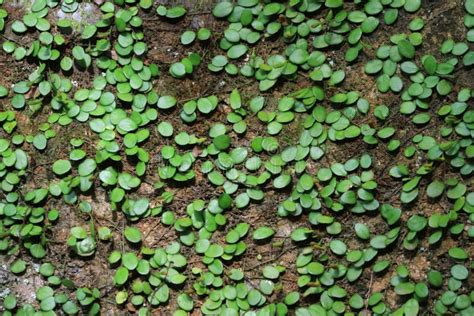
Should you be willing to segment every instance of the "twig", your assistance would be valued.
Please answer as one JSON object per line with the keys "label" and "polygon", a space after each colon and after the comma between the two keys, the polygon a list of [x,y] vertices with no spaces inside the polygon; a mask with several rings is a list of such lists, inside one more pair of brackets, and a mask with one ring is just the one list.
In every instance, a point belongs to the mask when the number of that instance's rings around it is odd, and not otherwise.
{"label": "twig", "polygon": [[367,292],[365,296],[365,308],[367,311],[368,307],[368,299],[371,292],[371,289],[373,281],[373,276],[374,274],[372,270],[370,280]]}

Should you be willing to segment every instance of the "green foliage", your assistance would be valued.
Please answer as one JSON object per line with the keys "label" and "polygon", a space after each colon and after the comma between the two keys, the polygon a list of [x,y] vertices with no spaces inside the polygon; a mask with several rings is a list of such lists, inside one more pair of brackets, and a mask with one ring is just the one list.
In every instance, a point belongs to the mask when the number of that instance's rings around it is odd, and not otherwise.
{"label": "green foliage", "polygon": [[[474,132],[473,90],[463,78],[469,78],[474,62],[474,1],[466,0],[449,13],[464,10],[465,38],[441,38],[450,32],[432,29],[432,21],[424,20],[428,7],[421,1],[259,1],[255,0],[219,1],[208,11],[201,11],[201,4],[165,5],[148,0],[68,1],[33,0],[21,11],[0,0],[0,21],[5,77],[0,86],[0,249],[13,279],[42,278],[33,284],[35,302],[26,302],[13,290],[2,297],[5,315],[133,313],[150,316],[164,311],[173,315],[356,315],[474,314],[469,285],[472,257],[469,246],[474,236],[472,177],[474,169]],[[369,278],[385,280],[383,292],[360,291]],[[88,16],[87,7],[98,11],[86,24],[74,18]],[[439,52],[430,46],[440,42]],[[92,274],[78,277],[71,272]]]}

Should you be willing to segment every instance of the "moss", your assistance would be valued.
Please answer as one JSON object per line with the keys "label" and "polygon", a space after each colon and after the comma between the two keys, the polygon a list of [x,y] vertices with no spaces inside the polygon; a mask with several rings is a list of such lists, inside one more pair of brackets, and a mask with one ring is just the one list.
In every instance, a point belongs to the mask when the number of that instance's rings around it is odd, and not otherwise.
{"label": "moss", "polygon": [[290,145],[295,145],[299,140],[301,134],[304,129],[304,119],[305,118],[300,115],[296,115],[294,120],[289,124],[283,127],[283,132],[279,134],[279,142],[281,142],[283,146]]}

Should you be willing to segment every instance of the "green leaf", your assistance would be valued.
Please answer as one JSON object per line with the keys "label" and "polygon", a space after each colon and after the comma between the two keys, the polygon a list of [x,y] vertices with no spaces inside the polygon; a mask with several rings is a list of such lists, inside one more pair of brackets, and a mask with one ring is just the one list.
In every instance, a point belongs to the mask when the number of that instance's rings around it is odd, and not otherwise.
{"label": "green leaf", "polygon": [[300,295],[299,292],[294,291],[287,294],[284,299],[284,303],[289,306],[296,304],[299,300],[300,299]]}
{"label": "green leaf", "polygon": [[238,89],[235,89],[231,92],[229,100],[230,102],[231,108],[235,110],[241,108],[242,104],[241,101],[241,97],[239,92]]}
{"label": "green leaf", "polygon": [[15,261],[10,265],[10,271],[15,274],[19,274],[23,273],[26,269],[26,262],[20,259],[19,259]]}
{"label": "green leaf", "polygon": [[129,275],[129,270],[124,267],[119,267],[116,272],[114,276],[114,283],[119,286],[124,284],[127,282]]}
{"label": "green leaf", "polygon": [[67,173],[71,170],[71,165],[70,161],[66,160],[58,160],[56,161],[55,161],[52,168],[54,173],[58,175],[63,175]]}
{"label": "green leaf", "polygon": [[246,53],[248,49],[247,46],[246,46],[242,44],[238,44],[231,47],[227,52],[227,56],[231,59],[237,59],[241,57]]}
{"label": "green leaf", "polygon": [[447,190],[447,197],[451,199],[455,200],[463,196],[465,193],[467,189],[466,185],[461,182],[458,182],[455,186]]}
{"label": "green leaf", "polygon": [[167,280],[173,284],[182,284],[187,278],[187,277],[181,274],[177,273],[167,277]]}
{"label": "green leaf", "polygon": [[466,251],[462,248],[458,247],[454,247],[449,249],[449,255],[454,259],[463,261],[469,258],[469,256]]}
{"label": "green leaf", "polygon": [[30,254],[35,258],[40,259],[45,257],[46,256],[46,252],[43,246],[39,244],[33,244],[30,248]]}
{"label": "green leaf", "polygon": [[406,316],[415,316],[419,315],[419,304],[417,300],[413,298],[407,301],[404,306],[404,312]]}
{"label": "green leaf", "polygon": [[373,271],[376,273],[379,273],[387,269],[390,265],[390,260],[381,260],[377,262],[376,262],[373,267]]}
{"label": "green leaf", "polygon": [[157,107],[161,109],[168,109],[174,107],[176,104],[177,103],[175,98],[171,96],[163,96],[161,97],[160,97],[157,103]]}
{"label": "green leaf", "polygon": [[312,233],[312,230],[308,228],[304,227],[300,227],[292,231],[291,235],[291,239],[296,242],[298,242],[306,240],[308,237],[308,235]]}
{"label": "green leaf", "polygon": [[225,135],[220,135],[215,138],[214,137],[213,143],[219,151],[220,150],[224,150],[228,148],[230,146],[231,142],[231,138],[227,135],[223,134]]}
{"label": "green leaf", "polygon": [[164,121],[160,123],[157,128],[159,133],[164,137],[171,137],[173,134],[173,126],[168,122]]}
{"label": "green leaf", "polygon": [[395,286],[395,292],[399,295],[408,295],[413,293],[415,289],[415,285],[413,283],[409,282],[402,282]]}
{"label": "green leaf", "polygon": [[182,293],[177,297],[177,301],[178,305],[182,310],[186,311],[190,311],[192,310],[194,306],[194,302],[193,298],[186,293]]}
{"label": "green leaf", "polygon": [[418,232],[422,230],[426,227],[427,221],[428,220],[424,217],[419,215],[412,215],[407,222],[407,226],[409,229],[409,230],[414,232]]}
{"label": "green leaf", "polygon": [[227,1],[222,1],[224,2],[219,2],[214,8],[212,11],[213,15],[218,18],[223,18],[229,15],[233,10],[233,5],[232,3]]}
{"label": "green leaf", "polygon": [[92,38],[95,34],[97,30],[97,28],[95,25],[91,24],[87,24],[84,28],[82,34],[82,39],[88,39]]}
{"label": "green leaf", "polygon": [[424,55],[422,59],[422,63],[424,67],[428,74],[432,75],[436,73],[437,66],[437,62],[434,56],[430,55]]}
{"label": "green leaf", "polygon": [[278,278],[280,274],[279,270],[275,267],[270,265],[268,265],[263,268],[263,275],[265,278],[274,280],[278,279]]}
{"label": "green leaf", "polygon": [[292,64],[300,65],[305,64],[309,56],[308,52],[306,50],[298,48],[293,51],[289,57],[290,62],[294,63]]}
{"label": "green leaf", "polygon": [[412,120],[412,122],[418,125],[426,124],[427,123],[431,120],[431,116],[427,113],[422,113],[415,115]]}
{"label": "green leaf", "polygon": [[17,305],[17,301],[15,295],[11,294],[5,296],[3,302],[3,307],[7,310],[13,310]]}
{"label": "green leaf", "polygon": [[440,196],[444,192],[445,186],[443,182],[438,180],[435,180],[428,185],[427,190],[427,195],[431,198],[436,198]]}
{"label": "green leaf", "polygon": [[283,6],[279,3],[272,2],[274,3],[269,3],[265,5],[263,12],[264,14],[268,16],[273,15],[279,13]]}
{"label": "green leaf", "polygon": [[256,230],[254,232],[252,236],[254,240],[262,240],[267,239],[274,235],[275,233],[273,229],[269,227],[265,226],[261,226],[263,227],[260,227]]}
{"label": "green leaf", "polygon": [[199,111],[204,114],[207,114],[213,111],[215,108],[217,104],[210,98],[199,98],[197,102],[197,106]]}
{"label": "green leaf", "polygon": [[187,11],[186,10],[183,6],[175,6],[177,7],[173,7],[167,10],[166,15],[167,18],[174,19],[180,18],[185,15]]}
{"label": "green leaf", "polygon": [[343,255],[345,254],[347,250],[347,246],[346,245],[343,241],[339,240],[335,239],[337,240],[332,240],[329,245],[332,252],[338,255]]}
{"label": "green leaf", "polygon": [[27,28],[23,22],[17,20],[13,22],[11,26],[13,31],[20,34],[26,32],[27,30]]}
{"label": "green leaf", "polygon": [[132,119],[128,118],[125,118],[121,120],[118,125],[119,128],[126,132],[130,132],[136,130],[138,127],[136,123]]}
{"label": "green leaf", "polygon": [[34,137],[33,141],[33,145],[40,151],[45,149],[47,145],[47,140],[44,134],[38,134]]}
{"label": "green leaf", "polygon": [[184,64],[180,62],[176,62],[178,63],[173,63],[169,69],[170,74],[174,77],[177,78],[181,78],[186,75],[186,68]]}
{"label": "green leaf", "polygon": [[132,243],[139,243],[141,240],[141,231],[134,227],[127,227],[124,232],[126,239]]}
{"label": "green leaf", "polygon": [[364,69],[367,74],[377,74],[381,69],[382,71],[383,63],[381,60],[377,59],[369,61],[367,64],[366,64]]}
{"label": "green leaf", "polygon": [[278,189],[284,188],[284,187],[288,186],[291,182],[291,176],[286,174],[283,174],[274,179],[273,184],[274,187]]}
{"label": "green leaf", "polygon": [[326,0],[325,2],[325,6],[329,8],[337,8],[342,6],[343,4],[343,0]]}
{"label": "green leaf", "polygon": [[195,39],[196,37],[196,33],[193,31],[185,31],[181,36],[181,43],[184,45],[188,45],[192,43]]}
{"label": "green leaf", "polygon": [[441,273],[440,272],[435,270],[432,270],[428,272],[428,280],[430,284],[431,285],[437,288],[441,287],[443,282],[443,278]]}
{"label": "green leaf", "polygon": [[138,260],[137,256],[134,253],[128,252],[122,256],[122,263],[124,267],[131,271],[136,269],[135,268],[138,266]]}
{"label": "green leaf", "polygon": [[197,36],[200,41],[204,41],[208,40],[211,36],[211,31],[209,29],[205,28],[200,28],[198,31]]}
{"label": "green leaf", "polygon": [[74,315],[78,313],[79,311],[78,307],[77,306],[74,302],[70,301],[67,301],[67,302],[63,304],[62,309],[67,315]]}
{"label": "green leaf", "polygon": [[414,57],[415,53],[415,49],[413,45],[407,40],[405,39],[403,39],[398,42],[398,50],[401,56],[411,59]]}
{"label": "green leaf", "polygon": [[411,0],[405,2],[404,9],[408,12],[413,13],[417,11],[421,6],[421,0]]}
{"label": "green leaf", "polygon": [[235,204],[237,208],[244,208],[249,204],[250,200],[250,199],[247,193],[242,193],[238,195],[235,200]]}
{"label": "green leaf", "polygon": [[97,166],[97,163],[92,159],[85,159],[78,167],[78,172],[80,176],[85,177],[91,175],[95,170]]}
{"label": "green leaf", "polygon": [[386,139],[394,135],[395,131],[395,129],[391,127],[387,127],[382,129],[377,132],[377,135],[379,138]]}
{"label": "green leaf", "polygon": [[354,227],[355,230],[358,237],[362,239],[366,240],[370,238],[370,231],[367,225],[366,225],[362,223],[356,223]]}

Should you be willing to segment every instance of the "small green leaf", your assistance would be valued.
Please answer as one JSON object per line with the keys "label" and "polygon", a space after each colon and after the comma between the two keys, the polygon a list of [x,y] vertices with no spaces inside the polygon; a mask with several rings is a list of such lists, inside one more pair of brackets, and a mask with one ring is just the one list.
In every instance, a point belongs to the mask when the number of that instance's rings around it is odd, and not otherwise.
{"label": "small green leaf", "polygon": [[263,240],[268,238],[274,235],[275,234],[274,230],[269,227],[265,226],[260,227],[254,231],[253,235],[253,239],[256,240]]}
{"label": "small green leaf", "polygon": [[133,243],[139,243],[141,240],[141,233],[137,228],[133,227],[127,227],[124,232],[124,234],[127,240]]}
{"label": "small green leaf", "polygon": [[428,185],[427,190],[427,195],[431,198],[436,198],[443,194],[445,187],[444,183],[442,181],[436,180],[435,180]]}
{"label": "small green leaf", "polygon": [[457,260],[465,260],[469,258],[468,254],[467,253],[463,248],[458,247],[454,247],[449,249],[449,255],[453,258]]}
{"label": "small green leaf", "polygon": [[26,262],[20,259],[19,259],[15,261],[10,265],[10,271],[15,274],[19,274],[23,273],[26,269]]}
{"label": "small green leaf", "polygon": [[129,275],[129,271],[125,267],[122,267],[118,268],[114,276],[114,283],[119,286],[124,284],[127,282]]}
{"label": "small green leaf", "polygon": [[212,11],[213,15],[218,18],[222,18],[228,16],[233,10],[233,5],[231,2],[223,1],[217,4]]}
{"label": "small green leaf", "polygon": [[329,245],[332,252],[338,255],[343,255],[345,254],[347,250],[347,246],[346,245],[343,241],[339,240],[335,239],[337,240],[332,240]]}
{"label": "small green leaf", "polygon": [[71,164],[69,160],[58,160],[54,162],[53,167],[53,172],[58,175],[63,175],[67,173],[71,170]]}

